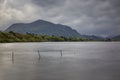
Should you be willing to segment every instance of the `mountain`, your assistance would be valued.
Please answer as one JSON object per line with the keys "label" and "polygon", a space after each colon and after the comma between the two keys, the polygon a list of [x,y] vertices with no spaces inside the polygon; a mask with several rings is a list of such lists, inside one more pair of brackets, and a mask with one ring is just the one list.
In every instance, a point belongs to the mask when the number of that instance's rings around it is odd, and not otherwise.
{"label": "mountain", "polygon": [[104,40],[104,38],[99,36],[91,35],[80,35],[81,38],[83,38],[95,40]]}
{"label": "mountain", "polygon": [[4,31],[6,32],[13,31],[13,32],[22,33],[32,33],[42,35],[53,35],[57,36],[72,37],[79,37],[80,35],[77,31],[73,29],[68,26],[59,24],[55,24],[47,21],[41,20],[37,20],[37,21],[30,23],[17,23],[12,25]]}
{"label": "mountain", "polygon": [[115,36],[110,39],[115,40],[118,41],[116,40],[120,41],[120,35],[116,35],[118,36]]}
{"label": "mountain", "polygon": [[5,32],[13,31],[14,32],[26,34],[27,33],[31,33],[41,35],[49,35],[49,36],[53,35],[57,36],[72,37],[78,37],[90,39],[97,40],[103,40],[103,38],[98,36],[90,35],[81,35],[75,30],[68,26],[59,24],[55,24],[47,21],[42,20],[39,20],[35,21],[31,23],[17,23],[12,25],[5,30]]}

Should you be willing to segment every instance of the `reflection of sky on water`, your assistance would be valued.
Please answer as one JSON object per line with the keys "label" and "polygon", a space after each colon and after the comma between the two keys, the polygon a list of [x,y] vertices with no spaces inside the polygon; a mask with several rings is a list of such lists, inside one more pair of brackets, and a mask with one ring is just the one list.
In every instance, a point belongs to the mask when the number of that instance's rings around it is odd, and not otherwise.
{"label": "reflection of sky on water", "polygon": [[[120,53],[120,47],[119,42],[101,43],[103,42],[80,42],[76,43],[72,42],[70,43],[66,42],[54,43],[50,43],[46,42],[48,43],[16,43],[0,44],[0,80],[46,80],[81,80],[79,79],[86,80],[120,80],[120,65],[119,60],[120,62],[120,56],[119,51]],[[11,50],[15,51],[14,52],[14,64],[13,64],[11,56],[12,51]],[[37,50],[39,49],[40,50],[41,58],[39,59]],[[57,50],[62,50],[63,52],[62,58],[59,51]]]}

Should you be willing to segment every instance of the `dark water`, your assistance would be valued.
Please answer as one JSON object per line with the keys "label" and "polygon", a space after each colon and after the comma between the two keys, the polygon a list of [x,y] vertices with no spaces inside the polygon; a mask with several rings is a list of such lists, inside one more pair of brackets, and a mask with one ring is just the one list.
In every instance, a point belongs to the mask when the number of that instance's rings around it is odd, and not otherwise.
{"label": "dark water", "polygon": [[[6,43],[0,44],[0,80],[120,80],[120,42],[57,42],[52,42],[46,43],[48,42],[44,43]],[[40,51],[40,55],[41,57],[38,56],[38,50]],[[12,53],[14,54],[12,57]],[[62,57],[61,54],[62,53]]]}

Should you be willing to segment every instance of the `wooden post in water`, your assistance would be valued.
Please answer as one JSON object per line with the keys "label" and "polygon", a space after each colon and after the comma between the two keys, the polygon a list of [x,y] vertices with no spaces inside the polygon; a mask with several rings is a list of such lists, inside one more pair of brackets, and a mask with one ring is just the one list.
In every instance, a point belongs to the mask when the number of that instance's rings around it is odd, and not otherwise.
{"label": "wooden post in water", "polygon": [[40,51],[38,50],[39,61],[41,58]]}
{"label": "wooden post in water", "polygon": [[63,54],[62,49],[61,51],[60,49],[61,56],[62,58]]}
{"label": "wooden post in water", "polygon": [[12,50],[12,56],[11,54],[12,59],[12,63],[14,63],[14,52]]}

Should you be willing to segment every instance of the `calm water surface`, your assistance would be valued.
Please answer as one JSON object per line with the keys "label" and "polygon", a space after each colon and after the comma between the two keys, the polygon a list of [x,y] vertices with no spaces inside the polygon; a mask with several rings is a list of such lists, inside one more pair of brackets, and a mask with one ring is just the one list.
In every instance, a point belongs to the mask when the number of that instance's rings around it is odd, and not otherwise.
{"label": "calm water surface", "polygon": [[[120,42],[45,42],[41,43],[1,43],[0,46],[0,80],[120,80]],[[41,57],[39,57],[38,52],[39,49]],[[12,53],[14,54],[12,57]],[[61,55],[62,52],[62,57]]]}

